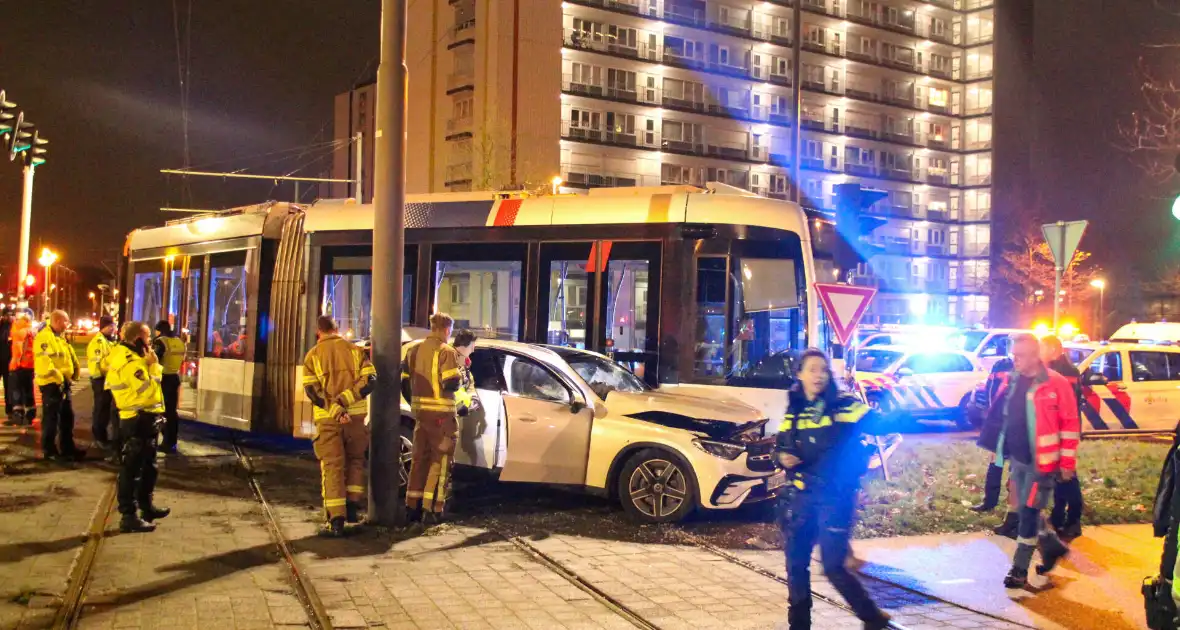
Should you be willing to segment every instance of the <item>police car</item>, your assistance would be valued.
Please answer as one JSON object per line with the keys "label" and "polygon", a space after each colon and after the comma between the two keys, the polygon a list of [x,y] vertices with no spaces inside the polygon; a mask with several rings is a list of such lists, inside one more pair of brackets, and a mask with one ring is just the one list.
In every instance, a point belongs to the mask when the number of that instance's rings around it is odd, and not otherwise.
{"label": "police car", "polygon": [[1066,351],[1082,373],[1083,398],[1080,407],[1083,432],[1096,433],[1107,431],[1172,431],[1180,420],[1180,347],[1168,341],[1157,343],[1100,343],[1066,344]]}
{"label": "police car", "polygon": [[915,420],[950,420],[963,429],[970,428],[966,412],[975,386],[987,376],[972,355],[965,352],[949,350],[921,350],[906,346],[887,345],[870,347],[858,351],[852,370],[854,379],[870,401],[876,403],[885,411],[900,409]]}
{"label": "police car", "polygon": [[1009,355],[1011,340],[1015,335],[1025,333],[1034,334],[1033,330],[1019,329],[973,329],[961,331],[950,342],[953,346],[973,356],[977,363],[986,370],[990,370],[999,360]]}

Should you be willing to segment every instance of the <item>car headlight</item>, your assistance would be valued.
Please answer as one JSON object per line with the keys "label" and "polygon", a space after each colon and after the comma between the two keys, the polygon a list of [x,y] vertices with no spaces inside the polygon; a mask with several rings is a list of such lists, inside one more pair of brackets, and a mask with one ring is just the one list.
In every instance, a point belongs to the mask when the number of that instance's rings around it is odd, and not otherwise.
{"label": "car headlight", "polygon": [[714,456],[724,459],[730,460],[734,460],[745,451],[745,447],[728,443],[701,439],[693,439],[693,445],[699,449]]}

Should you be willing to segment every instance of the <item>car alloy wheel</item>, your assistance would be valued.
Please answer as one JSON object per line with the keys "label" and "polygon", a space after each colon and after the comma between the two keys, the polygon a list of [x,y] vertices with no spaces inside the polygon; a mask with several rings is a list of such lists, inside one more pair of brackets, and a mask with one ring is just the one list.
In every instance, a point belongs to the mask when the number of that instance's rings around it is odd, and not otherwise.
{"label": "car alloy wheel", "polygon": [[679,510],[689,496],[688,483],[684,473],[678,465],[666,459],[644,459],[631,474],[628,485],[630,501],[635,508],[645,516],[655,519],[663,519]]}
{"label": "car alloy wheel", "polygon": [[410,439],[403,435],[400,436],[399,471],[399,488],[404,487],[408,484],[412,461],[412,451],[413,447]]}

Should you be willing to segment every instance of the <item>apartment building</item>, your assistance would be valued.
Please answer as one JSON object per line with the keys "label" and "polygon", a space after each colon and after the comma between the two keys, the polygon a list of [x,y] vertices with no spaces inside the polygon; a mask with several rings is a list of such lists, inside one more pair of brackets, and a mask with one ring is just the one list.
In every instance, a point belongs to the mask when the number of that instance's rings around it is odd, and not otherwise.
{"label": "apartment building", "polygon": [[[881,289],[866,320],[881,323],[922,321],[974,324],[986,321],[991,240],[993,34],[995,21],[993,0],[800,0],[797,8],[788,0],[420,0],[411,6],[409,43],[410,105],[408,187],[411,192],[436,192],[543,183],[558,174],[568,187],[725,183],[775,198],[790,199],[792,181],[797,181],[802,203],[820,218],[835,207],[833,186],[851,181],[889,193],[868,212],[890,219],[873,237],[886,251],[856,272],[854,281]],[[362,88],[338,98],[337,136],[358,131],[352,116],[341,116],[342,107],[355,107]]]}

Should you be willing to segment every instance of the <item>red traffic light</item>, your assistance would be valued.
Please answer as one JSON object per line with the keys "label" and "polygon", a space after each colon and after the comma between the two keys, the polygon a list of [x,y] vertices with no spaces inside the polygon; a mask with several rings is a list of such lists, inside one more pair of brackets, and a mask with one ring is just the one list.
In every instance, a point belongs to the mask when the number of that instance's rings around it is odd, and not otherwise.
{"label": "red traffic light", "polygon": [[28,274],[25,278],[25,286],[30,287],[35,286],[36,282],[36,278],[32,274]]}

